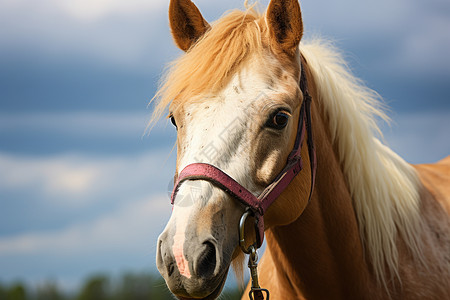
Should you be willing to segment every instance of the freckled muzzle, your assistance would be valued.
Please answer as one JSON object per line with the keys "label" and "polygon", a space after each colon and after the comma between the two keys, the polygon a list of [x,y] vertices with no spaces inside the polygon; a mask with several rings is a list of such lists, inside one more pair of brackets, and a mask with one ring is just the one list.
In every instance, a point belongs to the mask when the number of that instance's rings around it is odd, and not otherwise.
{"label": "freckled muzzle", "polygon": [[239,239],[238,233],[235,229],[239,220],[239,215],[244,207],[231,199],[219,189],[205,182],[197,181],[185,182],[180,191],[170,219],[162,234],[158,238],[156,263],[159,270],[171,292],[181,299],[215,299],[220,293],[226,279],[232,256]]}
{"label": "freckled muzzle", "polygon": [[158,269],[166,281],[168,287],[175,295],[187,298],[204,298],[209,296],[216,290],[218,286],[222,286],[228,271],[228,267],[222,267],[221,256],[216,240],[212,238],[205,239],[201,241],[199,238],[192,238],[183,242],[171,241],[164,232],[158,239],[157,262]]}

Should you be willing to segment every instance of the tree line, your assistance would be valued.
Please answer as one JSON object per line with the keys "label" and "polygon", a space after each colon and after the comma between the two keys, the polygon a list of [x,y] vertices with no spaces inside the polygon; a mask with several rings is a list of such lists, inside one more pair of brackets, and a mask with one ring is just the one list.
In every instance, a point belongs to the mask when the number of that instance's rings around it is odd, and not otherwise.
{"label": "tree line", "polygon": [[[18,282],[7,284],[0,283],[0,300],[159,300],[174,299],[167,287],[164,281],[160,276],[149,273],[127,273],[117,278],[106,275],[96,275],[88,277],[81,286],[79,290],[70,292],[64,291],[55,281],[49,281],[43,284],[31,287],[22,282]],[[237,288],[233,290],[226,290],[221,297],[221,299],[235,300],[240,299],[241,293]]]}

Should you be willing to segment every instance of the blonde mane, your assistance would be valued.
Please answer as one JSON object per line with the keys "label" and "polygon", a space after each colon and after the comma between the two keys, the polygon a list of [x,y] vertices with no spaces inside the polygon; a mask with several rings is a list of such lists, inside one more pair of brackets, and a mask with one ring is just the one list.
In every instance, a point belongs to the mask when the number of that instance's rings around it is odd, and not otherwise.
{"label": "blonde mane", "polygon": [[[377,118],[387,119],[380,106],[379,96],[365,86],[349,72],[344,60],[334,48],[320,41],[306,43],[302,41],[300,49],[307,61],[317,86],[319,99],[315,99],[324,109],[333,141],[336,146],[340,160],[353,200],[355,212],[359,223],[360,235],[378,281],[386,287],[388,279],[384,275],[388,274],[399,279],[397,241],[398,235],[403,239],[415,257],[421,258],[421,244],[418,238],[421,227],[419,213],[418,177],[413,168],[391,150],[380,142],[381,132],[377,124]],[[237,68],[245,65],[249,57],[263,53],[262,30],[265,30],[265,23],[261,21],[262,16],[250,9],[244,12],[235,10],[212,24],[212,28],[186,53],[170,65],[159,89],[153,100],[158,99],[152,119],[157,120],[169,105],[181,101],[192,101],[199,95],[213,94],[226,85]]]}
{"label": "blonde mane", "polygon": [[386,286],[386,272],[400,280],[398,265],[397,236],[400,235],[415,257],[420,260],[422,256],[421,243],[418,239],[421,228],[421,221],[419,209],[418,176],[413,168],[378,139],[382,134],[377,124],[377,118],[387,120],[380,103],[379,95],[367,87],[349,72],[345,62],[337,50],[329,44],[318,40],[308,43],[303,43],[300,48],[307,60],[318,89],[319,101],[325,112],[333,142],[337,147],[342,168],[347,180],[359,224],[360,236],[367,251],[376,276],[379,282]]}

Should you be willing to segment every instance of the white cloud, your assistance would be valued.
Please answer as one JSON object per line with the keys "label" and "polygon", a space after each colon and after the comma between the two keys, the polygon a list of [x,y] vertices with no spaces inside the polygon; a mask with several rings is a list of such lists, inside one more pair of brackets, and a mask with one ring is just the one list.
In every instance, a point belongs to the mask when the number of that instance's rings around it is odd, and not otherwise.
{"label": "white cloud", "polygon": [[98,0],[94,1],[86,0],[69,0],[67,1],[51,1],[53,5],[59,6],[69,15],[78,19],[90,21],[107,17],[114,15],[128,15],[130,16],[142,14],[145,12],[161,11],[168,6],[168,1],[164,0],[130,0],[126,1],[118,0]]}
{"label": "white cloud", "polygon": [[[0,154],[0,164],[2,167],[0,174],[0,186],[4,189],[15,190],[26,189],[37,190],[41,192],[43,197],[47,199],[59,199],[62,201],[69,199],[83,199],[85,195],[91,192],[106,170],[100,168],[99,164],[93,165],[89,162],[78,157],[71,156],[42,158],[37,159],[31,158],[18,157],[10,155]],[[65,195],[71,195],[71,197],[65,197]]]}
{"label": "white cloud", "polygon": [[66,193],[70,194],[81,195],[89,192],[93,184],[100,174],[99,170],[91,166],[84,166],[75,158],[66,158],[64,159],[52,158],[36,160],[30,159],[19,159],[2,155],[0,158],[0,164],[2,165],[1,182],[2,188],[14,189],[29,188],[31,184],[41,186],[45,193],[49,195],[60,196]]}
{"label": "white cloud", "polygon": [[0,154],[0,186],[2,190],[15,192],[23,190],[32,193],[34,198],[39,199],[44,202],[67,206],[91,206],[100,203],[106,204],[112,201],[124,202],[128,200],[127,195],[131,192],[131,197],[148,193],[151,187],[160,186],[161,191],[166,191],[173,172],[172,161],[168,162],[170,149],[165,149],[158,152],[153,152],[136,155],[117,157],[103,157],[68,154],[49,157],[28,157],[6,154]]}
{"label": "white cloud", "polygon": [[32,192],[34,198],[42,199],[46,202],[67,205],[83,206],[103,201],[110,201],[120,195],[125,195],[130,192],[146,194],[150,188],[159,184],[165,192],[168,183],[173,176],[174,164],[174,154],[172,150],[173,143],[163,143],[158,140],[158,136],[168,136],[167,128],[174,135],[174,129],[167,127],[167,121],[158,122],[152,131],[150,136],[145,136],[145,130],[149,117],[149,113],[75,113],[26,113],[0,114],[0,134],[20,134],[24,133],[51,136],[64,136],[75,141],[80,138],[85,142],[98,139],[107,139],[124,142],[142,139],[149,143],[149,152],[134,154],[107,156],[89,155],[73,153],[66,153],[50,156],[35,156],[0,153],[0,188],[4,191],[27,191]]}
{"label": "white cloud", "polygon": [[126,251],[130,254],[134,252],[145,253],[146,251],[150,252],[163,225],[170,215],[170,206],[166,195],[150,195],[144,199],[130,199],[129,203],[125,204],[110,214],[100,216],[98,219],[82,223],[76,223],[68,227],[50,231],[36,232],[31,232],[10,237],[0,238],[0,256],[13,255],[41,255],[39,254],[70,256],[81,256],[89,254],[115,251]]}
{"label": "white cloud", "polygon": [[164,0],[130,0],[126,1],[116,0],[98,0],[94,1],[84,0],[67,0],[63,1],[53,0],[42,0],[37,2],[26,0],[7,0],[0,3],[4,13],[20,13],[27,10],[31,13],[36,13],[57,16],[64,18],[70,18],[77,19],[81,21],[93,21],[117,15],[129,16],[145,14],[165,10],[168,6],[168,1]]}

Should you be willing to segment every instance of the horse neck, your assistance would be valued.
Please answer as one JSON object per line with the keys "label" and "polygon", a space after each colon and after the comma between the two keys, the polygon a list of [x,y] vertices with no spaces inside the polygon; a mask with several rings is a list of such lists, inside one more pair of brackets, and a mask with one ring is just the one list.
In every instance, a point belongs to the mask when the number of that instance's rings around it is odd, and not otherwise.
{"label": "horse neck", "polygon": [[[290,290],[293,295],[303,294],[307,299],[334,299],[338,298],[367,299],[371,296],[375,299],[383,299],[381,293],[370,274],[369,267],[364,259],[364,251],[359,233],[357,221],[353,207],[352,200],[341,169],[337,153],[333,148],[326,124],[324,124],[318,105],[312,104],[313,132],[318,161],[315,186],[312,199],[300,217],[290,225],[275,227],[267,232],[267,248],[275,264],[280,280],[284,281],[283,285],[286,290]],[[309,163],[303,172],[309,172]],[[299,198],[299,195],[288,195],[294,198]],[[303,157],[307,157],[307,152],[303,152]],[[295,180],[303,180],[300,176]]]}

